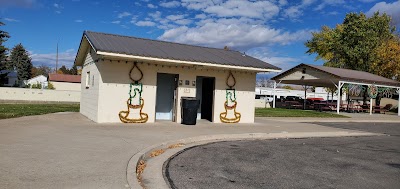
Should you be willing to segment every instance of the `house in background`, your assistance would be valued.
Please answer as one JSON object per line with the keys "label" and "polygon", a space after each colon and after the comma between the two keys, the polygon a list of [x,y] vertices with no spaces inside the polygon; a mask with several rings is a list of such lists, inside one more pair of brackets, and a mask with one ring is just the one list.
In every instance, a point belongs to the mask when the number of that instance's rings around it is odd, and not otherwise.
{"label": "house in background", "polygon": [[280,68],[239,52],[226,49],[209,48],[183,44],[102,33],[85,31],[83,35],[75,61],[75,66],[83,66],[82,77],[80,112],[92,120],[99,123],[110,122],[124,122],[135,123],[154,122],[158,120],[168,120],[180,123],[182,114],[181,105],[183,97],[195,97],[200,100],[199,117],[217,123],[254,123],[254,106],[256,73],[261,72],[279,72]]}
{"label": "house in background", "polygon": [[47,77],[43,75],[39,75],[37,76],[32,78],[28,80],[25,80],[24,83],[26,85],[28,85],[32,87],[34,84],[39,85],[40,83],[41,87],[42,88],[46,88],[48,84],[47,79]]}
{"label": "house in background", "polygon": [[81,91],[81,76],[79,75],[60,74],[54,74],[49,74],[48,78],[48,82],[52,84],[54,86],[55,90],[60,90],[77,91]]}
{"label": "house in background", "polygon": [[2,70],[1,69],[0,74],[7,74],[5,78],[5,81],[2,81],[2,84],[3,82],[4,86],[7,86],[11,87],[19,84],[18,83],[17,71],[13,70]]}

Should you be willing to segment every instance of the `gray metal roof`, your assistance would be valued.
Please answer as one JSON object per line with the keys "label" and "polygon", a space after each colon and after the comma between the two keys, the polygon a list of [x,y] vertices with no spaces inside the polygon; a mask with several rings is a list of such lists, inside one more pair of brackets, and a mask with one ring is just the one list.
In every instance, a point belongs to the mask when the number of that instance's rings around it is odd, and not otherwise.
{"label": "gray metal roof", "polygon": [[[284,77],[304,68],[305,67],[311,68],[323,73],[329,75],[328,79],[322,78],[318,78],[310,80],[309,81],[300,79],[296,81],[292,80],[284,82],[281,83],[292,84],[310,84],[310,85],[314,84],[322,86],[323,84],[332,85],[332,82],[341,81],[345,81],[365,83],[385,85],[394,86],[400,86],[400,82],[380,76],[366,72],[354,70],[339,68],[307,64],[300,64],[270,79],[273,80],[280,80],[284,78]],[[328,81],[322,81],[326,79]]]}
{"label": "gray metal roof", "polygon": [[95,51],[99,51],[137,56],[166,59],[186,61],[215,64],[257,68],[279,70],[281,69],[268,63],[244,54],[237,51],[213,48],[196,46],[148,39],[102,33],[89,31],[85,31],[84,34],[92,45]]}

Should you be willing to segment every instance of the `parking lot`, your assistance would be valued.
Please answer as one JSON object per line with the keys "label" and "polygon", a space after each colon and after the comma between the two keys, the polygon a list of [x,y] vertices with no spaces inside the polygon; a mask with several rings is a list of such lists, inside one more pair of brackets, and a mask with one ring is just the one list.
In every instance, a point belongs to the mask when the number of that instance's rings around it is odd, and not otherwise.
{"label": "parking lot", "polygon": [[322,125],[337,128],[357,130],[388,134],[385,136],[322,138],[263,140],[224,142],[213,143],[195,147],[187,150],[172,158],[168,163],[164,171],[173,188],[398,188],[400,184],[400,135],[400,127],[398,123],[317,123]]}

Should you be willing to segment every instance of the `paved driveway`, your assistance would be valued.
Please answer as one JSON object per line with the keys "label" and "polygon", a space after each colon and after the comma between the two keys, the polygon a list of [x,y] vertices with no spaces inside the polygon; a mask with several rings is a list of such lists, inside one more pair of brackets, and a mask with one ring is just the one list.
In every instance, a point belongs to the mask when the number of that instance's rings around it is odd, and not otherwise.
{"label": "paved driveway", "polygon": [[198,146],[187,150],[172,158],[166,165],[165,174],[174,188],[225,188],[229,189],[254,188],[394,188],[400,188],[400,125],[396,123],[318,123],[327,126],[338,128],[353,129],[372,132],[386,133],[391,136],[323,138],[266,140],[246,141],[220,142]]}
{"label": "paved driveway", "polygon": [[302,132],[322,132],[341,131],[339,129],[303,123],[282,123],[274,121],[263,121],[257,124],[236,124],[232,125],[203,123],[193,126],[184,126],[167,122],[162,122],[155,124],[137,125],[115,124],[97,124],[90,121],[78,113],[59,113],[53,114],[12,119],[0,120],[0,188],[127,188],[126,171],[127,162],[133,155],[146,147],[166,141],[202,135],[223,134],[257,133]]}

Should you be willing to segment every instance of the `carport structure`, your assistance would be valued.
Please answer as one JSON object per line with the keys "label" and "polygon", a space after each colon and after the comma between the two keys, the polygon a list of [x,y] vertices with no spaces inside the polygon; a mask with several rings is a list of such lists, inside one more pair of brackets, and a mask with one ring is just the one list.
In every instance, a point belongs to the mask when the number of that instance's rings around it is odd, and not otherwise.
{"label": "carport structure", "polygon": [[[274,81],[274,97],[273,106],[275,109],[275,104],[276,88],[277,84],[290,84],[310,86],[336,88],[338,96],[337,105],[337,112],[339,115],[340,111],[341,91],[342,87],[346,87],[349,93],[357,96],[366,91],[371,99],[370,106],[370,113],[372,113],[372,99],[376,98],[378,92],[382,93],[383,97],[391,98],[394,93],[400,94],[400,82],[366,72],[347,69],[329,67],[306,64],[302,63],[270,79]],[[398,99],[398,107],[400,107],[400,98]],[[400,108],[398,114],[400,117]]]}

